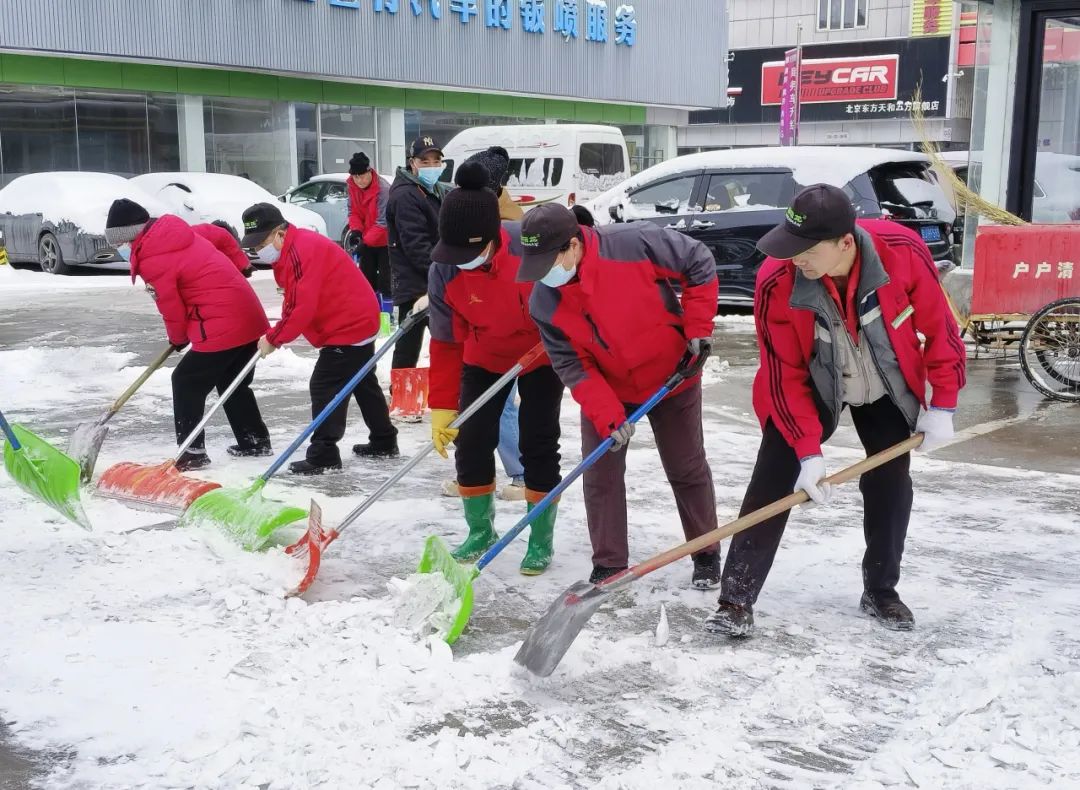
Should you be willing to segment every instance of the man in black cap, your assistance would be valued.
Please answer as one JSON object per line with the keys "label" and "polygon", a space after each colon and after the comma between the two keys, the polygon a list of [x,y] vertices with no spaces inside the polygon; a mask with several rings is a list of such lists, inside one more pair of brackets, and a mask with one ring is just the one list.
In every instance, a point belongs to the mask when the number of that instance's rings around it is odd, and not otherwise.
{"label": "man in black cap", "polygon": [[[753,387],[753,403],[764,433],[740,515],[744,515],[802,489],[815,504],[827,504],[831,497],[821,445],[836,429],[842,410],[847,406],[867,454],[874,454],[910,437],[913,430],[925,433],[921,450],[928,451],[951,439],[958,394],[965,381],[965,351],[955,320],[947,306],[929,249],[915,232],[887,220],[859,220],[843,189],[817,184],[800,192],[783,222],[761,239],[757,247],[768,256],[759,269],[755,295],[755,315],[761,362]],[[863,593],[859,606],[894,631],[913,629],[914,617],[895,592],[913,497],[907,454],[861,476],[866,547],[862,563]],[[734,536],[724,567],[718,610],[705,622],[706,631],[742,637],[753,629],[753,607],[770,569],[788,518],[786,512]],[[929,405],[924,398],[928,381],[933,391]]]}
{"label": "man in black cap", "polygon": [[[398,308],[398,320],[403,319],[426,292],[432,250],[438,240],[438,217],[442,199],[451,186],[439,180],[444,169],[442,149],[429,135],[413,140],[409,148],[406,166],[398,168],[394,182],[390,189],[386,212],[392,279],[393,304]],[[416,368],[427,323],[425,319],[403,336],[394,347],[392,369]]]}
{"label": "man in black cap", "polygon": [[[548,203],[529,210],[520,226],[523,256],[517,279],[537,282],[529,304],[554,369],[581,407],[582,454],[587,456],[608,436],[615,441],[611,451],[584,473],[585,507],[593,550],[591,582],[595,584],[627,568],[629,559],[625,486],[626,448],[635,429],[626,416],[647,400],[681,367],[687,378],[648,414],[657,448],[675,499],[686,539],[690,540],[717,528],[713,480],[704,448],[700,369],[709,354],[718,294],[715,260],[707,247],[683,234],[643,222],[592,228],[581,226],[571,209]],[[694,554],[691,586],[708,590],[720,584],[718,545]],[[674,290],[672,280],[681,286],[681,295]]]}

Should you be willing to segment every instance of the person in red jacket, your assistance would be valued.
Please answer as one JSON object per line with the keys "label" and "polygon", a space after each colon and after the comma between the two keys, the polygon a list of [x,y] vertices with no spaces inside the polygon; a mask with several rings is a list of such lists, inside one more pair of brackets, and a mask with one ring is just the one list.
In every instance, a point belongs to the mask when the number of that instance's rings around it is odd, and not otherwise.
{"label": "person in red jacket", "polygon": [[192,226],[194,232],[206,239],[221,253],[231,260],[236,267],[246,278],[250,278],[253,273],[250,260],[240,245],[240,238],[234,229],[226,222],[222,220],[217,220],[211,223]]}
{"label": "person in red jacket", "polygon": [[[588,455],[609,435],[615,441],[611,452],[584,473],[584,493],[594,566],[590,581],[597,583],[627,568],[629,558],[625,488],[626,446],[635,431],[626,414],[651,397],[680,366],[689,377],[648,414],[665,473],[673,490],[686,538],[691,539],[717,528],[713,480],[704,449],[700,368],[709,354],[719,292],[714,259],[707,246],[680,233],[643,222],[594,228],[580,226],[571,209],[547,203],[527,212],[521,226],[523,259],[518,278],[527,281],[539,280],[529,303],[553,366],[582,409],[582,453]],[[692,585],[707,590],[719,584],[719,556],[715,546],[695,554]],[[672,286],[673,280],[682,287],[681,300]]]}
{"label": "person in red jacket", "polygon": [[[241,245],[255,250],[261,262],[272,265],[276,281],[285,292],[281,318],[257,343],[264,356],[303,335],[320,353],[309,383],[313,418],[323,410],[352,378],[372,357],[379,328],[379,305],[372,288],[343,249],[321,234],[288,225],[277,206],[263,202],[247,209],[243,216],[245,235]],[[369,442],[353,446],[354,453],[362,457],[392,457],[398,455],[397,430],[390,421],[387,404],[374,369],[362,380],[353,393],[369,431]],[[346,399],[313,434],[305,459],[289,465],[294,474],[312,475],[343,467],[337,443],[344,437],[349,406]]]}
{"label": "person in red jacket", "polygon": [[[768,256],[757,272],[755,315],[761,362],[753,387],[753,404],[764,431],[756,463],[739,515],[744,515],[802,489],[816,504],[826,504],[831,497],[821,445],[836,429],[842,410],[848,406],[857,434],[869,455],[909,438],[913,430],[924,433],[921,450],[930,451],[953,437],[953,412],[965,380],[965,349],[956,323],[943,295],[931,253],[917,233],[886,220],[859,220],[843,189],[817,184],[797,194],[783,222],[760,240],[758,248]],[[913,629],[914,617],[895,591],[913,499],[908,453],[860,477],[866,550],[862,564],[863,590],[860,607],[893,630]],[[788,516],[786,512],[734,536],[724,567],[718,610],[704,624],[711,632],[743,637],[753,629],[753,607],[773,562]],[[929,406],[924,402],[927,382],[933,390]]]}
{"label": "person in red jacket", "polygon": [[[469,530],[467,540],[452,553],[461,561],[474,561],[499,539],[494,529],[495,453],[500,441],[501,416],[514,382],[508,383],[459,429],[449,427],[459,414],[540,342],[539,330],[527,311],[533,284],[516,282],[520,259],[519,223],[500,223],[499,199],[487,186],[488,174],[482,164],[470,161],[460,166],[456,178],[459,188],[449,193],[441,205],[439,221],[440,240],[433,249],[428,288],[431,367],[429,391],[433,445],[445,459],[449,442],[455,441],[456,477]],[[559,423],[563,385],[544,355],[532,362],[517,378],[521,402],[518,414],[519,439],[528,511],[560,482]],[[532,524],[527,550],[519,568],[524,575],[539,575],[550,565],[557,504],[552,504]]]}
{"label": "person in red jacket", "polygon": [[[207,240],[177,216],[165,215],[153,220],[142,206],[124,198],[111,204],[106,225],[106,240],[129,259],[132,280],[142,276],[164,321],[169,340],[178,350],[191,343],[192,349],[182,357],[172,373],[175,430],[178,443],[184,440],[203,417],[207,395],[215,388],[220,394],[230,385],[257,350],[257,341],[269,326],[261,301],[234,265]],[[238,444],[227,448],[232,456],[259,456],[271,454],[271,443],[256,400],[250,386],[255,374],[251,371],[223,407]],[[182,472],[207,466],[211,461],[205,450],[204,437],[201,433],[176,464]]]}
{"label": "person in red jacket", "polygon": [[388,193],[377,172],[370,167],[370,159],[362,152],[357,152],[350,160],[348,185],[349,209],[349,233],[346,240],[346,250],[358,256],[361,270],[371,286],[380,298],[391,298],[391,282],[386,221],[386,208]]}

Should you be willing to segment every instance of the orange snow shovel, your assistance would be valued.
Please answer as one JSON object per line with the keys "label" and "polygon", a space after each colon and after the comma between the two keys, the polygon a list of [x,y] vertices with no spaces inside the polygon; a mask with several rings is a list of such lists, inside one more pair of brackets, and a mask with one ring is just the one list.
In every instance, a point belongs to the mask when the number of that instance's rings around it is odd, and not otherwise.
{"label": "orange snow shovel", "polygon": [[105,470],[99,478],[97,486],[98,493],[104,496],[126,502],[182,513],[195,499],[212,490],[219,488],[220,484],[184,476],[175,465],[203,430],[213,416],[234,392],[255,366],[261,356],[256,353],[180,446],[176,455],[172,460],[156,465],[149,465],[126,462],[119,463]]}

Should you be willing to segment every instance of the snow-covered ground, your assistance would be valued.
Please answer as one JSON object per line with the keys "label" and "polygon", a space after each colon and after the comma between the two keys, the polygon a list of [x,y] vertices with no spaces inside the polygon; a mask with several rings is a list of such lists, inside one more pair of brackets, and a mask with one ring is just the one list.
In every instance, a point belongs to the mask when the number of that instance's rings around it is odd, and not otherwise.
{"label": "snow-covered ground", "polygon": [[[0,475],[0,597],[0,713],[16,746],[44,755],[37,784],[50,788],[774,788],[841,787],[1000,788],[1080,786],[1080,476],[921,456],[913,463],[917,494],[900,590],[918,618],[914,633],[890,633],[858,613],[861,512],[857,488],[843,490],[835,507],[795,513],[757,611],[757,635],[738,644],[708,635],[699,628],[716,596],[687,589],[688,562],[654,573],[595,615],[552,677],[539,681],[511,662],[526,628],[561,591],[590,572],[589,549],[579,485],[563,498],[553,567],[538,579],[517,574],[525,543],[514,544],[478,578],[471,629],[452,647],[400,627],[388,583],[412,574],[429,533],[454,541],[465,534],[458,503],[436,491],[453,467],[433,456],[330,548],[317,583],[303,600],[282,597],[302,571],[277,548],[247,555],[220,535],[197,530],[129,531],[163,517],[86,495],[91,534],[59,520]],[[160,323],[147,296],[125,278],[58,278],[19,272],[0,282],[0,409],[62,446],[73,425],[102,412],[161,343]],[[757,428],[748,406],[753,326],[738,318],[717,323],[717,355],[706,377],[706,431],[722,520],[736,513],[757,447]],[[647,427],[635,437],[628,459],[632,555],[638,561],[681,541],[677,517]],[[162,461],[172,453],[168,370],[157,373],[116,419],[97,469],[120,460]],[[276,447],[282,448],[307,420],[306,378],[314,355],[302,342],[259,365],[256,389]],[[276,479],[270,495],[301,506],[315,497],[333,525],[401,463],[347,460],[343,473],[311,481]],[[251,481],[266,464],[226,457],[227,427],[218,419],[207,436],[214,463],[203,476],[231,486]],[[860,458],[851,427],[843,427],[826,452],[832,469]],[[564,470],[580,459],[576,409],[564,402]],[[427,425],[400,425],[403,454],[414,452],[427,440]],[[254,280],[271,316],[280,308],[268,274]],[[499,523],[507,529],[524,511],[520,504],[499,503]],[[345,446],[365,437],[355,408]],[[670,635],[655,639],[662,606]],[[102,288],[54,290],[77,280]]]}

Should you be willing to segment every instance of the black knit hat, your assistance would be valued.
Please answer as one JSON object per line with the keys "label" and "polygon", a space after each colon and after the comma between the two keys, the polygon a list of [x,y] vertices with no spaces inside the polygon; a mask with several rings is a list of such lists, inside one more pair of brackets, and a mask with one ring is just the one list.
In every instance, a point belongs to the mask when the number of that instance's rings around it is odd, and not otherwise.
{"label": "black knit hat", "polygon": [[488,188],[497,194],[508,179],[508,173],[510,158],[505,148],[498,146],[493,146],[483,151],[479,151],[466,159],[466,163],[478,162],[483,165],[488,174]]}
{"label": "black knit hat", "polygon": [[361,175],[367,173],[370,168],[370,161],[367,155],[362,152],[358,152],[350,159],[348,171],[350,175]]}
{"label": "black knit hat", "polygon": [[114,201],[110,207],[107,218],[105,235],[107,243],[114,247],[134,241],[151,218],[145,208],[131,200],[122,198]]}
{"label": "black knit hat", "polygon": [[455,179],[459,188],[452,191],[443,199],[439,219],[439,241],[432,253],[433,262],[456,265],[467,263],[477,258],[489,242],[500,239],[501,224],[498,200],[494,193],[486,187],[488,174],[482,165],[476,162],[465,162],[458,168]]}

